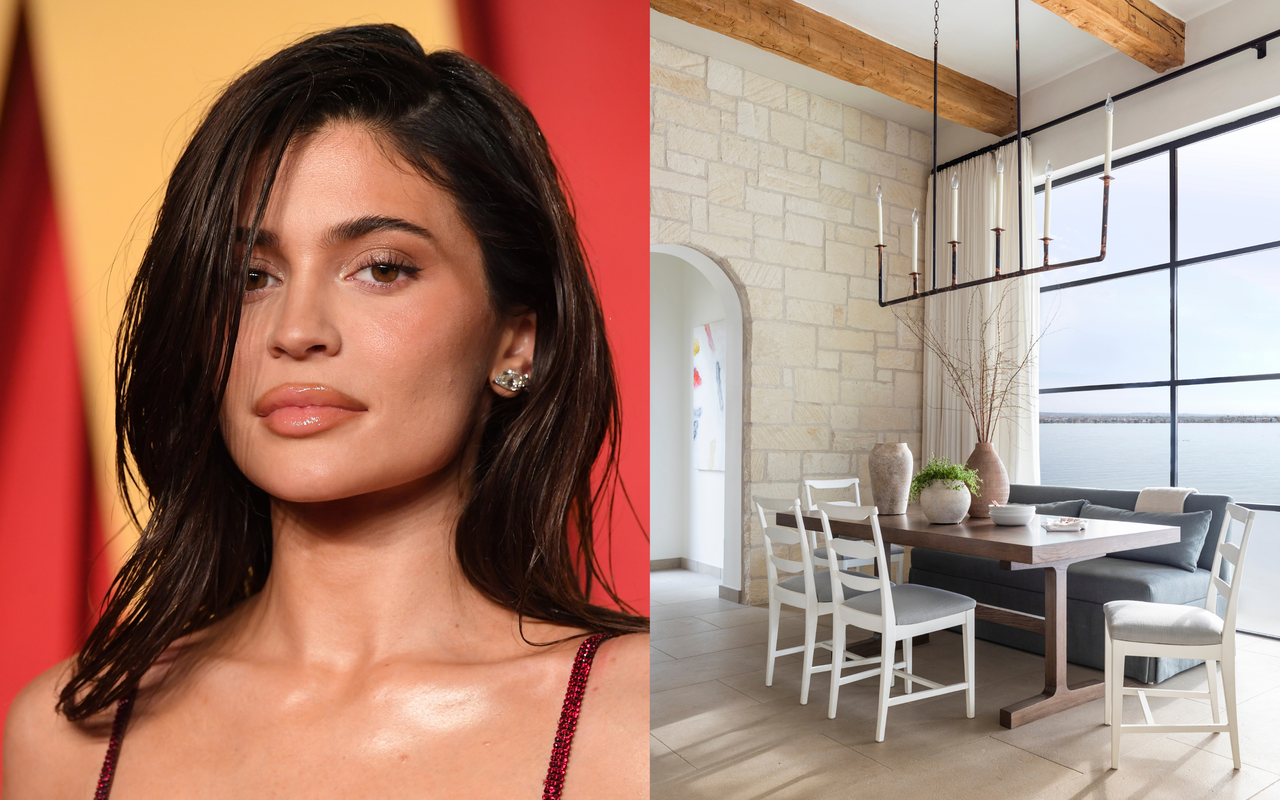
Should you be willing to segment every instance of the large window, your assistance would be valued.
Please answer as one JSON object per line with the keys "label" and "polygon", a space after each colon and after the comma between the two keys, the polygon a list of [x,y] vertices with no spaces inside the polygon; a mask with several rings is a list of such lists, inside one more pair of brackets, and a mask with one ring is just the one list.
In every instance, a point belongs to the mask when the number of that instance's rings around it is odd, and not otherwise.
{"label": "large window", "polygon": [[[1280,505],[1280,113],[1278,109],[1118,160],[1114,169],[1106,260],[1045,274],[1040,307],[1045,333],[1040,350],[1042,483],[1131,489],[1163,485],[1195,486],[1200,492],[1231,494],[1239,503]],[[1100,223],[1100,167],[1054,183],[1053,261],[1064,261],[1097,254]],[[1043,192],[1037,196],[1037,221],[1043,211]]]}

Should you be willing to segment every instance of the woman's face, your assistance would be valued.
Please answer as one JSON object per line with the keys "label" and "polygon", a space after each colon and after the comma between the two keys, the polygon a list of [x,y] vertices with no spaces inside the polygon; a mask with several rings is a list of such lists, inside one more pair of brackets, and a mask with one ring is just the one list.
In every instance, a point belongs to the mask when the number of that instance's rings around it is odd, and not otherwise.
{"label": "woman's face", "polygon": [[359,124],[332,124],[289,149],[281,165],[252,254],[237,342],[221,414],[222,432],[233,459],[249,479],[273,497],[294,502],[335,500],[454,474],[493,392],[510,395],[490,381],[508,367],[527,374],[533,358],[534,315],[508,316],[495,312],[489,298],[479,244],[446,192],[426,180]]}

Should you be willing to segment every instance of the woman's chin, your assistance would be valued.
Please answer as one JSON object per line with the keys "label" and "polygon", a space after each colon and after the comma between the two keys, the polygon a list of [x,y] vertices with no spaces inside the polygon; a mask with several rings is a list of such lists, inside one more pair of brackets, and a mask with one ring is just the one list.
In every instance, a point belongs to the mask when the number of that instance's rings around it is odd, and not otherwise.
{"label": "woman's chin", "polygon": [[387,488],[386,482],[358,480],[352,480],[352,475],[314,475],[274,476],[271,480],[252,481],[275,500],[293,504],[331,503],[374,493]]}
{"label": "woman's chin", "polygon": [[[322,504],[346,501],[393,505],[434,493],[457,476],[448,471],[434,471],[424,475],[414,473],[374,474],[363,475],[342,471],[302,474],[276,475],[260,481],[249,477],[256,485],[277,501],[292,504]],[[457,487],[446,492],[450,496],[457,496]]]}

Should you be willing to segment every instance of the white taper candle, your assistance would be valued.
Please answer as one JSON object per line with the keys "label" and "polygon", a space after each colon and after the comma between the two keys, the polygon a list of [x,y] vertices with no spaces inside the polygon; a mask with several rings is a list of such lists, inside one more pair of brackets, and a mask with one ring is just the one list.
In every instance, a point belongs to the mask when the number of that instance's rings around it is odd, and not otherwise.
{"label": "white taper candle", "polygon": [[913,238],[911,269],[911,273],[918,273],[918,248],[919,234],[918,213],[918,209],[913,209],[912,216],[912,240]]}
{"label": "white taper candle", "polygon": [[1004,170],[1003,157],[1003,153],[998,153],[996,161],[996,186],[997,228],[1003,229],[1003,174]]}
{"label": "white taper candle", "polygon": [[952,216],[951,241],[959,241],[958,236],[958,189],[959,183],[957,174],[953,171],[951,182],[952,192]]}
{"label": "white taper candle", "polygon": [[878,217],[877,244],[884,245],[884,233],[882,195],[881,186],[878,182],[876,190]]}
{"label": "white taper candle", "polygon": [[1104,161],[1104,176],[1111,176],[1112,152],[1113,130],[1113,115],[1114,103],[1109,93],[1105,104],[1106,118],[1106,141]]}
{"label": "white taper candle", "polygon": [[1050,238],[1051,193],[1051,185],[1052,171],[1051,162],[1046,161],[1044,204],[1043,238]]}

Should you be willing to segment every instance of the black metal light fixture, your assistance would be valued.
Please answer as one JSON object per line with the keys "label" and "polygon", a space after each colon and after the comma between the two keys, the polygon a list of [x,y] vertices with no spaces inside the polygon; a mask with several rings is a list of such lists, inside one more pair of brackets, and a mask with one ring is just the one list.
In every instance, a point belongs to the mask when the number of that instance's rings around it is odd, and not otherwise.
{"label": "black metal light fixture", "polygon": [[[879,232],[878,255],[878,302],[881,307],[997,281],[1105,260],[1108,225],[1109,195],[1111,181],[1112,129],[1114,103],[1109,94],[1104,106],[1106,117],[1106,145],[1104,158],[1102,212],[1099,255],[1057,264],[1049,264],[1049,227],[1051,200],[1052,165],[1046,164],[1045,225],[1042,236],[1044,259],[1041,266],[1027,268],[1024,262],[1025,233],[1022,183],[1023,171],[1020,72],[1020,0],[1014,0],[1015,16],[1015,68],[1016,134],[1018,169],[1018,204],[1019,226],[1018,270],[1011,272],[1001,272],[1002,209],[998,211],[997,225],[992,230],[995,234],[995,261],[993,274],[961,283],[958,279],[958,249],[960,244],[953,216],[952,237],[947,243],[951,246],[951,279],[949,285],[939,286],[937,272],[937,208],[938,186],[937,149],[938,101],[938,39],[939,1],[935,0],[934,57],[933,166],[931,171],[933,183],[933,235],[931,241],[932,289],[920,291],[917,265],[913,258],[911,295],[885,301],[883,223]],[[997,154],[997,206],[1003,194],[1003,158]],[[953,193],[953,215],[958,204],[958,179],[953,171],[951,182]]]}

